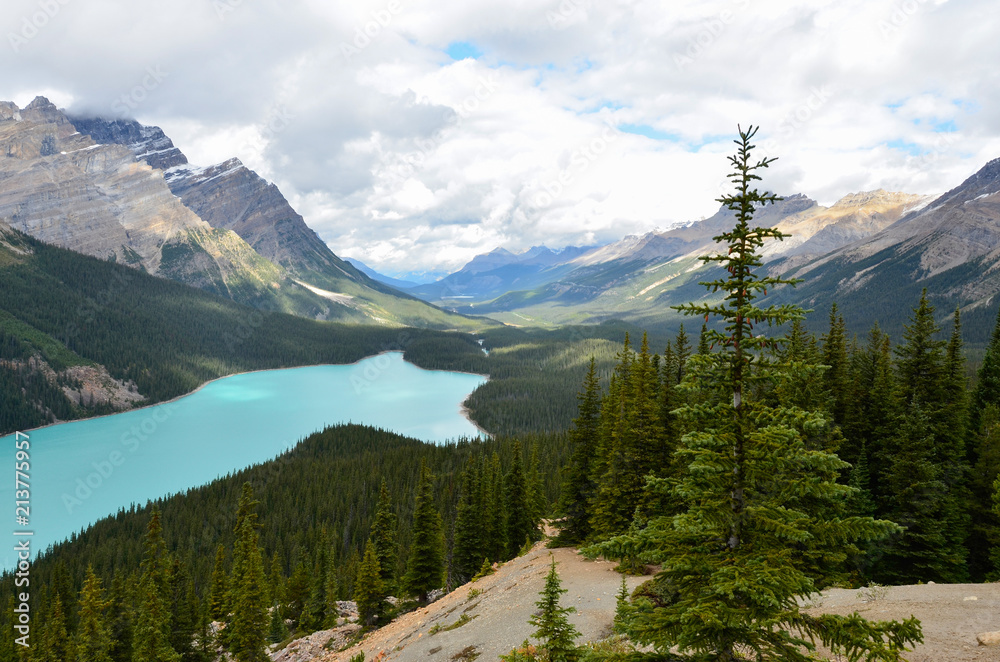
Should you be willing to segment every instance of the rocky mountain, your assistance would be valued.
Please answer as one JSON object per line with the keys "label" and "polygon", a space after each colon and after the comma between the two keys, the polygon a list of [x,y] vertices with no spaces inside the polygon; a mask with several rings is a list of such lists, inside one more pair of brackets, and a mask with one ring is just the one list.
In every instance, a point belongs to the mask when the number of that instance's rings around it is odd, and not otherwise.
{"label": "rocky mountain", "polygon": [[41,96],[23,110],[11,103],[0,104],[0,146],[8,158],[0,163],[0,221],[47,242],[98,257],[118,261],[267,310],[282,311],[319,319],[456,328],[478,325],[375,282],[335,256],[287,202],[278,189],[235,160],[209,168],[194,168],[159,128],[144,126],[130,120],[69,117]]}
{"label": "rocky mountain", "polygon": [[343,259],[370,278],[376,281],[400,290],[405,290],[411,288],[418,287],[421,283],[391,277],[381,273],[370,267],[362,261],[345,256]]}
{"label": "rocky mountain", "polygon": [[123,119],[111,120],[74,116],[69,119],[79,132],[90,136],[95,142],[102,144],[119,144],[128,147],[138,159],[157,169],[163,170],[188,163],[187,158],[158,127],[144,126],[133,120]]}
{"label": "rocky mountain", "polygon": [[460,270],[432,283],[412,287],[407,291],[426,300],[450,304],[462,299],[479,301],[488,300],[513,290],[522,290],[541,286],[553,281],[573,269],[572,261],[590,250],[590,248],[568,247],[556,252],[544,246],[534,246],[520,253],[515,253],[499,247],[488,253],[476,256]]}
{"label": "rocky mountain", "polygon": [[854,325],[855,331],[875,320],[885,328],[900,328],[924,287],[942,317],[961,305],[964,325],[971,331],[967,336],[972,342],[985,341],[985,335],[992,326],[995,298],[1000,290],[1000,159],[994,159],[958,186],[928,204],[924,201],[876,233],[841,247],[805,264],[780,260],[771,265],[772,271],[784,271],[805,281],[794,290],[781,295],[820,309],[835,301],[849,319],[862,321]]}
{"label": "rocky mountain", "polygon": [[[585,252],[549,274],[550,280],[487,299],[469,301],[456,309],[488,315],[512,324],[592,323],[620,317],[645,324],[675,324],[679,320],[669,305],[706,296],[704,289],[696,283],[705,278],[707,268],[697,257],[715,250],[714,237],[732,227],[733,217],[729,209],[722,208],[712,217],[665,231],[626,237],[620,241]],[[908,214],[922,208],[930,199],[926,197],[879,190],[849,195],[827,208],[803,195],[793,195],[757,211],[756,224],[777,227],[791,236],[782,241],[769,244],[762,254],[772,269],[786,270],[815,261],[830,252],[874,236]]]}
{"label": "rocky mountain", "polygon": [[132,151],[120,145],[101,145],[79,132],[53,104],[39,96],[23,110],[8,102],[0,111],[0,148],[7,157],[0,162],[0,218],[12,227],[48,243],[123,263],[271,310],[292,310],[316,316],[323,307],[323,300],[288,281],[276,266],[261,257],[233,232],[214,228],[185,206],[170,192],[160,172],[136,160]]}

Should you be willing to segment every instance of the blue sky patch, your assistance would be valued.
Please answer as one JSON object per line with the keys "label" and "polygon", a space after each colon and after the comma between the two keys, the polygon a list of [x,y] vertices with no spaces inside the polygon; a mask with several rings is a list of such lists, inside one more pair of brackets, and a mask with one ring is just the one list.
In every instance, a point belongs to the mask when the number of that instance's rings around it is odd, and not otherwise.
{"label": "blue sky patch", "polygon": [[445,50],[446,54],[454,60],[458,61],[470,58],[477,59],[483,55],[483,51],[470,42],[452,42]]}
{"label": "blue sky patch", "polygon": [[628,133],[644,136],[651,139],[658,140],[667,140],[677,142],[681,139],[678,135],[658,130],[648,125],[640,124],[622,124],[617,127],[621,132]]}
{"label": "blue sky patch", "polygon": [[886,143],[889,148],[906,153],[912,156],[919,156],[927,151],[915,143],[905,141],[901,139],[897,139]]}

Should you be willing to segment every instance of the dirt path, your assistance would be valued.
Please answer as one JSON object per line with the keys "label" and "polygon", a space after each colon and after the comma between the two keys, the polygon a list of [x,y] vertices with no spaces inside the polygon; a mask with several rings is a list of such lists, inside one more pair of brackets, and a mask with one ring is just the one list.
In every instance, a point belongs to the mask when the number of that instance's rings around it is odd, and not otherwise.
{"label": "dirt path", "polygon": [[[480,660],[494,660],[529,638],[533,629],[528,623],[549,568],[551,551],[556,561],[563,587],[569,591],[562,596],[562,606],[574,606],[578,611],[568,617],[581,633],[580,642],[600,638],[608,632],[613,618],[621,576],[613,570],[615,564],[604,561],[589,561],[571,549],[548,550],[539,542],[531,552],[504,565],[497,573],[461,587],[425,608],[407,614],[365,638],[361,645],[323,658],[324,662],[345,662],[363,649],[366,660],[373,660],[381,652],[384,660],[414,661],[451,660],[471,646],[480,654]],[[464,614],[473,620],[455,629],[429,634],[434,626],[446,627],[458,621]],[[629,576],[627,583],[631,590],[646,578]],[[470,598],[471,591],[481,592]]]}
{"label": "dirt path", "polygon": [[[581,633],[580,643],[608,635],[622,576],[613,571],[615,564],[607,561],[589,561],[572,549],[548,550],[540,542],[526,555],[508,562],[493,575],[461,587],[427,607],[408,614],[366,637],[359,646],[319,658],[324,662],[346,662],[363,649],[367,662],[375,659],[407,661],[464,660],[463,653],[477,652],[481,661],[493,660],[530,637],[533,629],[527,622],[533,612],[553,555],[564,588],[568,589],[561,602],[578,610],[569,617]],[[810,602],[807,612],[846,614],[856,611],[870,620],[898,620],[914,615],[921,619],[926,642],[906,657],[911,662],[1000,662],[1000,647],[977,646],[977,633],[1000,630],[1000,584],[971,585],[927,585],[892,587],[882,591],[831,589]],[[626,577],[630,592],[647,577]],[[472,620],[452,630],[443,630],[465,616]]]}

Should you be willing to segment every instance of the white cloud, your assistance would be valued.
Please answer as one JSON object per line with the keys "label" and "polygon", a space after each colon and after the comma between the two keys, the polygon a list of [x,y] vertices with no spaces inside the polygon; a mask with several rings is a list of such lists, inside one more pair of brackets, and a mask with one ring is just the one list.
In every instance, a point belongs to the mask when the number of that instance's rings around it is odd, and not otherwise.
{"label": "white cloud", "polygon": [[[352,3],[207,0],[113,2],[109,0],[16,0],[7,3],[0,27],[11,48],[0,48],[0,97],[25,103],[36,90],[78,112],[113,114],[125,107],[140,121],[159,124],[194,162],[205,164],[237,156],[275,182],[332,248],[388,271],[454,268],[499,244],[511,249],[605,241],[713,213],[737,122],[761,124],[760,142],[778,158],[764,185],[784,194],[803,192],[827,204],[852,191],[881,187],[916,192],[940,192],[958,183],[1000,152],[997,17],[991,2],[916,0],[726,0],[704,1],[574,0],[470,1],[446,7],[430,0],[368,0]],[[443,51],[454,42],[473,43],[483,56],[454,62]],[[153,67],[165,74],[137,100],[128,97]],[[24,36],[42,6],[59,6],[29,38]],[[660,140],[624,132],[623,128],[665,138]]]}

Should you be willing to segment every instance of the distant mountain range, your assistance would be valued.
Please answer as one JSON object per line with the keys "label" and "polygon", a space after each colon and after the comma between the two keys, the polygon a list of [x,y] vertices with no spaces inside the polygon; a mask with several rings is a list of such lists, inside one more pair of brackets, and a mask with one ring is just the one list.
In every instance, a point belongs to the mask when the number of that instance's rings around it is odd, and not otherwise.
{"label": "distant mountain range", "polygon": [[[862,334],[875,321],[898,337],[924,286],[943,319],[961,305],[970,340],[983,342],[995,315],[993,298],[1000,290],[1000,159],[990,162],[960,186],[939,197],[876,190],[848,195],[827,208],[798,193],[757,211],[756,224],[777,227],[791,236],[762,250],[767,271],[804,279],[796,288],[783,288],[771,294],[774,301],[792,301],[825,313],[810,317],[814,327],[823,327],[830,304],[837,302],[851,329]],[[732,226],[732,213],[722,207],[713,217],[662,232],[652,232],[595,248],[552,255],[550,250],[540,262],[499,249],[475,258],[461,270],[434,284],[407,290],[456,311],[489,315],[510,324],[546,325],[572,323],[597,323],[610,319],[623,319],[649,326],[675,326],[682,320],[669,306],[709,296],[698,281],[709,279],[711,268],[696,258],[715,250],[714,237]]]}
{"label": "distant mountain range", "polygon": [[291,207],[278,189],[235,159],[207,168],[194,167],[159,128],[140,125],[136,121],[67,116],[42,96],[23,109],[10,102],[0,103],[0,146],[8,158],[0,162],[0,222],[54,245],[126,264],[266,310],[284,311],[307,317],[353,322],[469,329],[481,324],[435,307],[370,278],[336,256]]}

